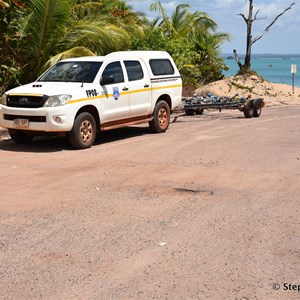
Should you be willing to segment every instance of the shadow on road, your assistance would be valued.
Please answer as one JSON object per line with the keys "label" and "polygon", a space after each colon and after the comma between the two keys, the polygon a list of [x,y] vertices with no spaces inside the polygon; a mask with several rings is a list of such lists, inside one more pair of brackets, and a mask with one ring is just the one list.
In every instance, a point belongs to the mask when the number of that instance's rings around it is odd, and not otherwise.
{"label": "shadow on road", "polygon": [[177,119],[175,123],[177,123],[181,122],[181,123],[193,120],[194,121],[198,121],[198,122],[202,120],[202,121],[215,120],[219,119],[220,120],[238,120],[245,119],[244,115],[242,114],[231,114],[219,112],[220,113],[212,112],[206,112],[202,115],[186,116],[180,117]]}
{"label": "shadow on road", "polygon": [[[0,150],[6,151],[19,152],[52,153],[50,152],[69,151],[79,151],[78,149],[74,149],[69,143],[67,137],[44,137],[35,137],[32,142],[24,144],[17,144],[11,140],[5,140],[0,142]],[[148,127],[134,127],[126,127],[103,132],[97,135],[97,137],[93,147],[98,146],[102,144],[110,143],[139,136],[146,134],[151,134],[151,133]]]}
{"label": "shadow on road", "polygon": [[[67,151],[78,150],[73,148],[69,143],[67,138],[51,137],[35,137],[33,141],[29,143],[23,144],[17,144],[10,140],[5,140],[0,142],[0,150],[6,151],[19,152],[30,152],[43,153],[63,151]],[[97,146],[102,144],[115,142],[126,139],[139,136],[146,134],[151,134],[150,130],[148,126],[131,126],[102,132],[99,134],[97,136],[94,146]],[[204,121],[214,120],[218,119],[223,120],[238,120],[245,119],[242,114],[230,114],[214,113],[206,112],[200,116],[179,116],[174,123],[172,117],[170,126],[177,123],[195,122]]]}

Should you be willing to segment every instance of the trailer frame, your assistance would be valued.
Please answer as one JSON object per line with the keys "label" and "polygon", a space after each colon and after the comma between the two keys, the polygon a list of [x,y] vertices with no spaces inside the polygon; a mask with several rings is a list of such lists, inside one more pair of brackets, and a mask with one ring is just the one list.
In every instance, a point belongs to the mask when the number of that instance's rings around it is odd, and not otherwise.
{"label": "trailer frame", "polygon": [[224,109],[238,110],[244,113],[245,118],[259,117],[262,111],[262,108],[266,105],[263,98],[250,99],[252,98],[238,98],[237,99],[238,95],[234,95],[233,97],[217,97],[215,96],[199,97],[195,95],[192,97],[183,97],[182,100],[184,109],[187,116],[197,115],[201,115],[205,109],[217,109],[221,112]]}

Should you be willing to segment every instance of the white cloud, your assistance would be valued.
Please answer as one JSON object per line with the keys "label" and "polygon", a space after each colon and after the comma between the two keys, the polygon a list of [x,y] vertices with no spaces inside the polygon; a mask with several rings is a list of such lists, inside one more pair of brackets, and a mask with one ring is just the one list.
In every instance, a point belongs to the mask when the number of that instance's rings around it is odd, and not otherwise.
{"label": "white cloud", "polygon": [[214,5],[216,9],[229,9],[238,8],[242,6],[243,6],[243,4],[238,2],[239,1],[233,0],[215,0],[211,2],[214,4]]}
{"label": "white cloud", "polygon": [[165,8],[168,13],[170,13],[174,11],[176,7],[179,3],[180,2],[174,1],[168,1],[163,3],[162,4],[164,8]]}

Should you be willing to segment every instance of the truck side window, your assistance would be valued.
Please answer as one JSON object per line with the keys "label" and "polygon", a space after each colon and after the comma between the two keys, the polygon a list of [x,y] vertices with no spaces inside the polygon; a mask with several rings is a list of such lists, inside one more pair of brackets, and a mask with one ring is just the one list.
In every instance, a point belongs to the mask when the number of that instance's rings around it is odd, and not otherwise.
{"label": "truck side window", "polygon": [[149,61],[150,65],[153,75],[157,76],[158,75],[171,75],[175,73],[174,69],[169,59],[153,59]]}
{"label": "truck side window", "polygon": [[113,76],[114,78],[114,83],[119,83],[124,82],[124,77],[122,69],[120,62],[113,62],[109,64],[108,64],[102,74],[102,77],[106,77]]}
{"label": "truck side window", "polygon": [[124,61],[124,62],[126,69],[129,81],[142,80],[144,76],[142,68],[139,61]]}

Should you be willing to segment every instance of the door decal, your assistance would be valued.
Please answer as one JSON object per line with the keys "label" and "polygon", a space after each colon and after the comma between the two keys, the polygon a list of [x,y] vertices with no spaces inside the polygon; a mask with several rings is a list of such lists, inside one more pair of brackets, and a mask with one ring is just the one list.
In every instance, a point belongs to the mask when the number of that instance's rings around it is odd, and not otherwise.
{"label": "door decal", "polygon": [[113,98],[116,100],[118,100],[120,95],[119,90],[119,88],[117,87],[113,87]]}

